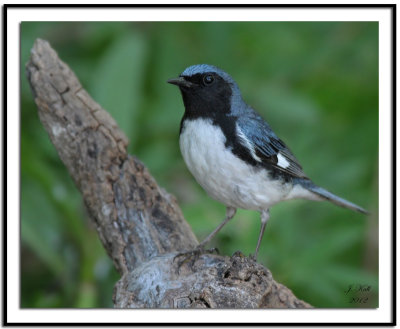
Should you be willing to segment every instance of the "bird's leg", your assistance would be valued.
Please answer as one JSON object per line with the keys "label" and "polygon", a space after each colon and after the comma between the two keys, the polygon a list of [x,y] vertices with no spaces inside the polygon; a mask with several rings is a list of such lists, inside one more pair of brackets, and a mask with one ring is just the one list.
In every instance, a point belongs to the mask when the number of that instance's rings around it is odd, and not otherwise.
{"label": "bird's leg", "polygon": [[226,215],[224,221],[212,232],[198,245],[197,249],[203,249],[206,244],[220,231],[225,224],[233,218],[236,213],[237,208],[229,207],[229,205],[226,209]]}
{"label": "bird's leg", "polygon": [[196,260],[202,253],[207,252],[219,251],[215,248],[208,250],[204,250],[204,246],[218,233],[227,222],[233,218],[236,212],[236,208],[227,207],[226,212],[226,216],[223,222],[211,233],[193,250],[177,254],[174,258],[174,262],[178,258],[183,258],[178,264],[178,272],[182,264],[189,263],[191,268]]}
{"label": "bird's leg", "polygon": [[257,257],[259,249],[263,236],[268,219],[269,221],[270,215],[268,208],[267,210],[263,210],[261,213],[261,227],[260,231],[256,248],[254,256],[253,255],[254,260],[257,260]]}

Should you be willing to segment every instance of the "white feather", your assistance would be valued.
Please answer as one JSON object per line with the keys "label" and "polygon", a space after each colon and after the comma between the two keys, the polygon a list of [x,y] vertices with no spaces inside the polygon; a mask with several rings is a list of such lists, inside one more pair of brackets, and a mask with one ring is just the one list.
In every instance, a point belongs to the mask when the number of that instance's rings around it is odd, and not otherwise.
{"label": "white feather", "polygon": [[247,147],[250,152],[252,156],[256,161],[261,162],[261,159],[256,155],[254,146],[249,140],[240,128],[239,125],[236,125],[236,129],[238,137],[239,137],[242,142],[243,145]]}
{"label": "white feather", "polygon": [[278,153],[277,156],[278,161],[277,165],[282,168],[286,168],[290,166],[290,164],[284,156],[280,153]]}
{"label": "white feather", "polygon": [[287,200],[294,199],[305,199],[315,201],[322,201],[323,199],[316,194],[311,192],[305,188],[298,184],[295,184],[292,189],[286,198]]}

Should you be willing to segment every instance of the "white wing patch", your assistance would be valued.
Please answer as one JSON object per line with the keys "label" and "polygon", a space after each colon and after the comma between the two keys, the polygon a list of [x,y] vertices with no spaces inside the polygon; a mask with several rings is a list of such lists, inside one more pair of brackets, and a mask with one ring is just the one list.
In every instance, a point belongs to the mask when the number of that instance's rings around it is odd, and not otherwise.
{"label": "white wing patch", "polygon": [[241,140],[243,145],[247,147],[250,152],[250,153],[255,160],[259,162],[261,162],[261,159],[256,155],[254,146],[249,140],[240,128],[239,125],[236,125],[236,128],[239,139]]}
{"label": "white wing patch", "polygon": [[286,158],[280,153],[278,153],[277,156],[278,161],[277,165],[280,167],[285,169],[286,168],[290,166],[290,164]]}

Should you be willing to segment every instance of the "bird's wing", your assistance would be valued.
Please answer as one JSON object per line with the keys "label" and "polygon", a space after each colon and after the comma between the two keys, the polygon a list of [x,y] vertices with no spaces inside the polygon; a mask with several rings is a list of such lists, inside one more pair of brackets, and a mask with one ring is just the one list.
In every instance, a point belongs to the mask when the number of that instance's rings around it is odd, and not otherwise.
{"label": "bird's wing", "polygon": [[252,157],[258,162],[265,166],[271,166],[294,177],[307,178],[298,161],[288,148],[283,141],[279,139],[262,117],[253,110],[249,108],[246,114],[238,116],[237,121],[237,134],[242,145],[248,149]]}

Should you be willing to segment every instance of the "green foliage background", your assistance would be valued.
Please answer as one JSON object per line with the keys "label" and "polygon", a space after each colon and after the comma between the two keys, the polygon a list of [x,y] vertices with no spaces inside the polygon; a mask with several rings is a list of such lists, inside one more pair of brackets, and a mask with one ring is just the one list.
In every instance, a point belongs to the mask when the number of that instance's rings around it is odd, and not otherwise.
{"label": "green foliage background", "polygon": [[[178,146],[178,129],[184,106],[177,88],[166,83],[167,79],[178,75],[187,66],[199,63],[214,64],[229,72],[239,84],[246,101],[255,107],[269,122],[278,135],[286,142],[303,165],[305,171],[315,182],[344,197],[369,209],[372,215],[366,217],[324,202],[295,201],[279,204],[273,208],[258,260],[271,269],[275,279],[292,289],[297,296],[317,307],[378,307],[378,275],[378,22],[177,22],[65,23],[23,22],[21,28],[21,307],[112,307],[112,290],[118,276],[100,243],[95,230],[88,220],[79,194],[39,121],[36,108],[25,75],[24,67],[35,39],[42,38],[48,40],[61,57],[75,72],[94,99],[110,112],[130,139],[129,151],[139,157],[162,186],[177,196],[185,216],[201,240],[223,219],[225,207],[209,198],[193,179],[183,163]],[[260,224],[258,212],[241,210],[210,245],[218,247],[223,254],[231,254],[238,249],[247,254],[254,252]],[[368,284],[373,291],[366,295],[344,294],[350,284]],[[351,297],[369,297],[366,303],[350,303]]]}

